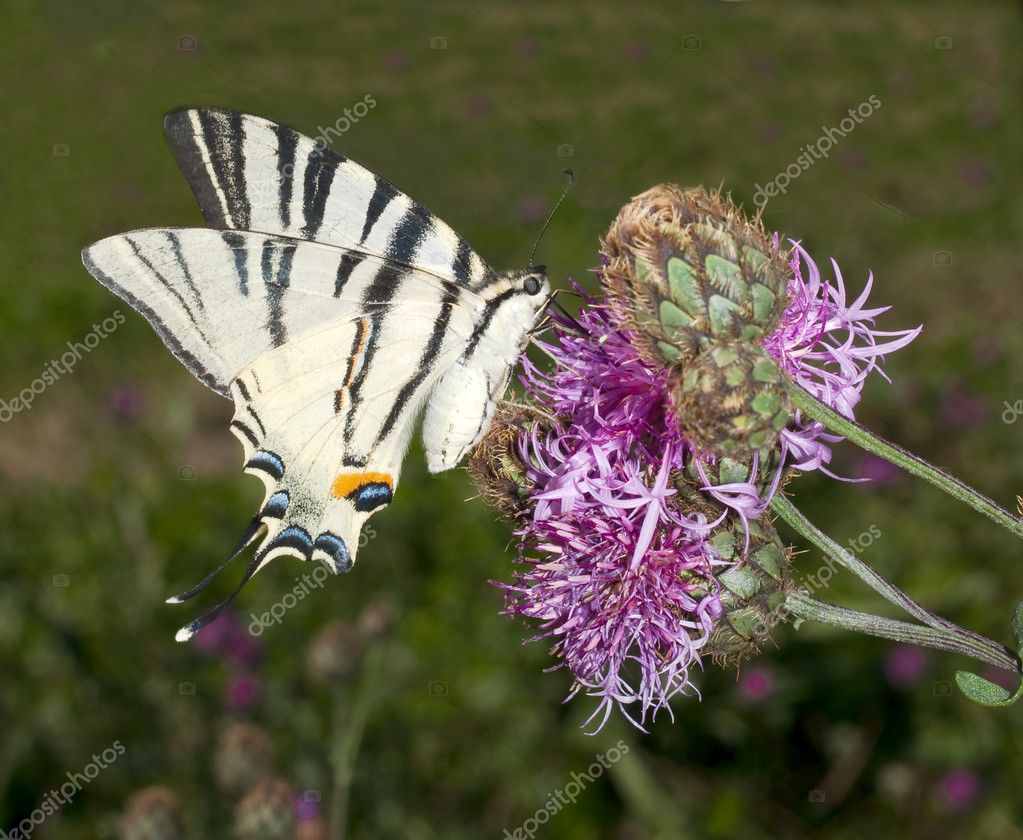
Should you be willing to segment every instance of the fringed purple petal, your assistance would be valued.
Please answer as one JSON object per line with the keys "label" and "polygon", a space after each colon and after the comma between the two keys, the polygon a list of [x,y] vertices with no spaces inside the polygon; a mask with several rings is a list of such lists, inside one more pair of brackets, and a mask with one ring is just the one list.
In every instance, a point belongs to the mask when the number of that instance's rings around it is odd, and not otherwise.
{"label": "fringed purple petal", "polygon": [[[882,357],[907,345],[919,334],[921,327],[902,331],[881,331],[874,328],[874,319],[889,307],[864,308],[873,284],[873,274],[869,275],[864,289],[856,300],[847,305],[845,284],[839,267],[834,260],[830,261],[835,277],[834,284],[824,282],[816,264],[800,243],[790,239],[793,245],[788,293],[790,301],[777,330],[764,339],[763,345],[795,382],[825,404],[852,420],[867,377],[875,371],[884,378],[879,366]],[[784,466],[804,471],[819,470],[833,476],[825,467],[831,460],[831,445],[843,439],[827,432],[821,423],[800,417],[798,411],[795,420],[782,433],[782,443],[785,453]]]}

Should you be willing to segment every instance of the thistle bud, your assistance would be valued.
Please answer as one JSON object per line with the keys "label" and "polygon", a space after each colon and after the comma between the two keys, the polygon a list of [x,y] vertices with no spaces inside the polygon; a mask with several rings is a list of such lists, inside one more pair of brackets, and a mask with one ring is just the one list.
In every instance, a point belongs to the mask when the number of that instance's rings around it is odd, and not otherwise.
{"label": "thistle bud", "polygon": [[[791,589],[789,552],[772,525],[762,519],[748,522],[745,526],[734,519],[727,519],[726,524],[709,540],[723,559],[735,564],[717,577],[723,614],[704,650],[720,664],[738,665],[759,650],[760,644],[769,639],[774,626],[785,618],[784,604],[786,595]],[[749,547],[744,555],[745,527],[749,532]]]}
{"label": "thistle bud", "polygon": [[697,447],[717,455],[745,457],[772,447],[792,414],[781,369],[759,344],[777,328],[786,305],[786,287],[790,271],[784,258],[758,221],[750,221],[728,197],[699,188],[685,190],[673,185],[659,185],[636,197],[620,211],[602,246],[608,263],[602,273],[612,311],[622,327],[631,331],[641,356],[650,364],[673,371],[676,410],[688,436]]}
{"label": "thistle bud", "polygon": [[229,795],[240,795],[253,788],[259,780],[268,775],[273,769],[274,762],[272,742],[261,729],[250,724],[237,723],[229,726],[220,733],[214,757],[214,776],[218,789]]}
{"label": "thistle bud", "polygon": [[177,794],[168,788],[161,786],[146,787],[132,795],[127,804],[119,826],[119,840],[182,840],[185,836],[181,804]]}
{"label": "thistle bud", "polygon": [[239,803],[235,811],[235,835],[242,840],[290,840],[294,838],[298,822],[293,805],[294,794],[291,788],[285,781],[275,778],[265,778]]}
{"label": "thistle bud", "polygon": [[621,209],[603,244],[603,251],[609,263],[602,271],[609,298],[624,326],[635,332],[641,350],[650,364],[661,366],[691,359],[713,343],[735,340],[755,342],[777,327],[784,310],[788,268],[785,260],[758,220],[748,220],[730,198],[699,187],[685,190],[677,186],[662,184],[645,191]]}
{"label": "thistle bud", "polygon": [[502,402],[498,409],[488,431],[472,453],[466,469],[484,500],[508,518],[513,519],[526,509],[528,497],[533,489],[528,477],[529,465],[523,459],[517,444],[522,435],[548,420],[544,414],[528,406]]}

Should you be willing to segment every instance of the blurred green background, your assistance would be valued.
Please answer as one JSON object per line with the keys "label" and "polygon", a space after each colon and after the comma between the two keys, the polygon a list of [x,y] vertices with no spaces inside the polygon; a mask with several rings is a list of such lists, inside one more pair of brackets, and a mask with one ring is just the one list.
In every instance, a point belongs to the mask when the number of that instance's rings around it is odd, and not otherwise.
{"label": "blurred green background", "polygon": [[[621,738],[630,751],[538,830],[550,838],[698,838],[1023,837],[1023,709],[989,710],[968,704],[949,682],[962,661],[811,627],[779,629],[776,645],[737,674],[708,667],[699,680],[703,699],[680,700],[643,735],[617,720],[593,738],[578,729],[591,710],[585,698],[561,704],[570,682],[519,624],[500,617],[501,592],[488,581],[511,577],[510,531],[480,503],[462,471],[431,478],[414,449],[395,505],[376,519],[356,571],[310,593],[256,639],[244,629],[310,571],[293,560],[274,564],[243,591],[232,618],[199,645],[176,645],[172,634],[196,609],[163,605],[225,557],[262,496],[258,481],[240,474],[240,449],[227,431],[231,406],[191,379],[138,315],[91,280],[78,261],[80,248],[107,234],[148,226],[201,224],[198,209],[161,136],[162,113],[179,104],[219,104],[279,119],[314,135],[368,95],[377,103],[334,146],[396,183],[462,232],[496,268],[520,266],[569,165],[579,179],[539,251],[556,285],[574,277],[591,283],[600,238],[624,200],[660,181],[723,186],[745,204],[828,128],[874,94],[882,106],[765,207],[766,225],[802,239],[821,264],[834,255],[854,291],[873,269],[876,302],[895,304],[882,325],[926,329],[868,388],[859,415],[867,424],[943,466],[1010,507],[1023,488],[1023,409],[1002,414],[1023,399],[1021,300],[1023,9],[1015,2],[500,2],[496,3],[6,0],[0,7],[0,331],[3,341],[0,399],[9,400],[117,309],[126,321],[0,428],[0,829],[10,829],[117,740],[125,752],[34,830],[33,838],[115,838],[127,807],[136,827],[158,794],[126,804],[140,788],[164,784],[181,800],[189,837],[224,837],[233,829],[238,773],[262,765],[219,737],[233,723],[253,724],[272,745],[274,770],[300,817],[299,838],[324,838],[336,785],[330,757],[362,737],[348,796],[348,837],[495,838],[514,832]],[[841,542],[878,532],[862,556],[924,604],[971,628],[1007,642],[1009,610],[1023,592],[1019,544],[970,510],[843,447],[835,458],[840,474],[877,476],[872,486],[842,484],[814,475],[790,484],[798,505]],[[861,587],[839,575],[826,596],[856,608],[884,608]],[[797,558],[804,575],[822,561],[811,551]],[[228,592],[231,572],[207,598]]]}

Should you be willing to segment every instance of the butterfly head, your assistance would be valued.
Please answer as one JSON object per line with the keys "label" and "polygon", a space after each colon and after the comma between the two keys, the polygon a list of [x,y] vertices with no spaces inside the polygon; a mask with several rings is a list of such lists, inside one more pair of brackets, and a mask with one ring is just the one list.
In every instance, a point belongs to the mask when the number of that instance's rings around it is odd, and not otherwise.
{"label": "butterfly head", "polygon": [[[518,353],[528,341],[529,332],[539,320],[549,301],[550,289],[545,266],[531,266],[527,268],[500,272],[488,285],[485,297],[491,312],[487,319],[485,339],[492,345],[490,349],[503,358],[507,358],[509,352]],[[513,337],[517,339],[514,348],[508,343]]]}

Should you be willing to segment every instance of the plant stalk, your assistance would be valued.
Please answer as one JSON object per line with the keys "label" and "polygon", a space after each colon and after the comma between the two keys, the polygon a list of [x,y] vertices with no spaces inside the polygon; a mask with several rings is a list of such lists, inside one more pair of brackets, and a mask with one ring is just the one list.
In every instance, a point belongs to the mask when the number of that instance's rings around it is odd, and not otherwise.
{"label": "plant stalk", "polygon": [[953,635],[948,631],[865,613],[818,600],[805,591],[795,590],[786,597],[785,608],[792,615],[798,618],[820,622],[835,627],[885,638],[900,642],[961,654],[1012,672],[1020,673],[1020,661],[1017,655],[1003,646],[991,640]]}
{"label": "plant stalk", "polygon": [[333,721],[334,743],[332,753],[333,781],[329,822],[329,840],[343,840],[347,835],[347,825],[350,791],[359,750],[370,710],[375,699],[377,675],[382,657],[379,646],[373,646],[366,654],[360,677],[353,697],[348,685],[335,685],[333,692]]}
{"label": "plant stalk", "polygon": [[789,389],[793,403],[804,414],[821,423],[830,431],[851,441],[866,451],[890,461],[908,472],[929,482],[958,500],[965,503],[1023,539],[1023,519],[1012,515],[993,501],[954,477],[898,446],[885,440],[854,421],[846,418],[817,399],[801,387],[794,386]]}

